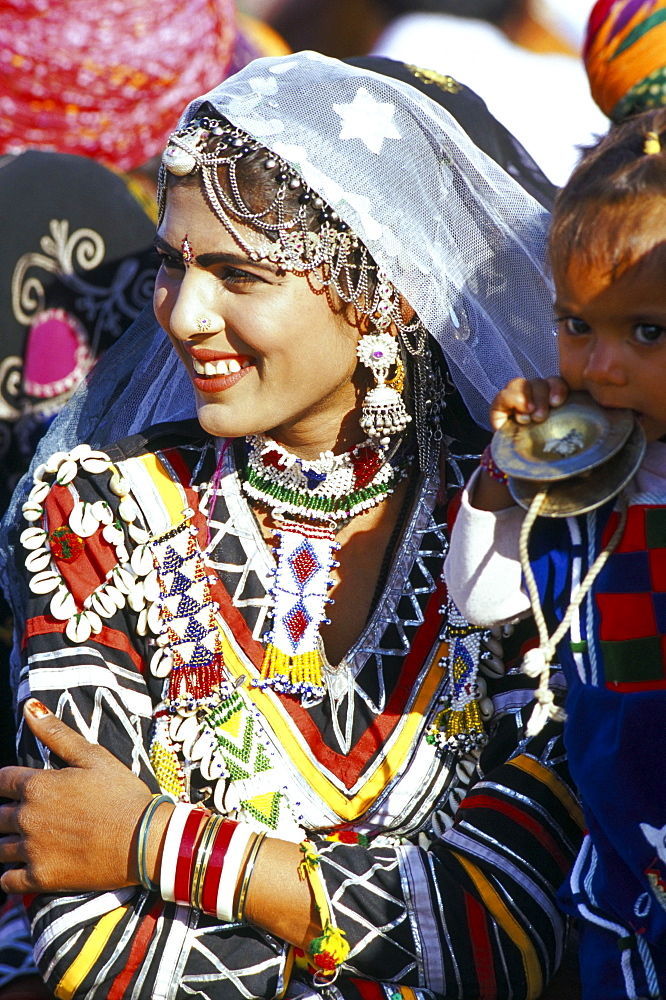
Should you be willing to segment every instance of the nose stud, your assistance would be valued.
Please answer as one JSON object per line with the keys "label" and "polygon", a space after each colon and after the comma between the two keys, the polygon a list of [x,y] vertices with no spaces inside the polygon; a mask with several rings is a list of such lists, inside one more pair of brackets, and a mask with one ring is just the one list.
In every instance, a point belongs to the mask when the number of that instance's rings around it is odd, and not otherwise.
{"label": "nose stud", "polygon": [[196,320],[197,324],[198,332],[202,333],[208,331],[211,327],[211,322],[209,318],[205,316],[201,316]]}

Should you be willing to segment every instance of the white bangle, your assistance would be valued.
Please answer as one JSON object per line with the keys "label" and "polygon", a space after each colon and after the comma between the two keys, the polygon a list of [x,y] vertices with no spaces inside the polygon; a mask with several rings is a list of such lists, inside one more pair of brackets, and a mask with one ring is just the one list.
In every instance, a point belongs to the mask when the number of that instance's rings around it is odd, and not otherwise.
{"label": "white bangle", "polygon": [[235,920],[234,899],[245,852],[250,839],[254,837],[255,833],[249,825],[244,823],[239,823],[232,835],[225,857],[218,890],[216,912],[219,919],[229,924]]}
{"label": "white bangle", "polygon": [[196,807],[190,804],[182,803],[177,803],[169,820],[162,855],[160,874],[160,893],[163,900],[170,902],[176,902],[175,895],[175,879],[179,850],[186,822],[190,814]]}

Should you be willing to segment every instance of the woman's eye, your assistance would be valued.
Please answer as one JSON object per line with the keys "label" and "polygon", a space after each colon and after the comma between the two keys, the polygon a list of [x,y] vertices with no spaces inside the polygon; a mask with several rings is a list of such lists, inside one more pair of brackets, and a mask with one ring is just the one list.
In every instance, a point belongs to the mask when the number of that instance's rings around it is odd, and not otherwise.
{"label": "woman's eye", "polygon": [[558,322],[567,333],[575,336],[589,333],[590,329],[589,325],[582,320],[575,317],[563,317],[558,320]]}
{"label": "woman's eye", "polygon": [[634,326],[634,334],[636,341],[642,344],[653,344],[662,340],[666,334],[666,328],[655,324],[641,323]]}
{"label": "woman's eye", "polygon": [[156,253],[159,264],[167,270],[177,270],[182,271],[184,268],[184,263],[182,258],[173,256],[170,255],[158,250]]}
{"label": "woman's eye", "polygon": [[261,282],[263,279],[256,274],[237,268],[227,265],[222,269],[221,276],[222,280],[227,284],[247,284]]}

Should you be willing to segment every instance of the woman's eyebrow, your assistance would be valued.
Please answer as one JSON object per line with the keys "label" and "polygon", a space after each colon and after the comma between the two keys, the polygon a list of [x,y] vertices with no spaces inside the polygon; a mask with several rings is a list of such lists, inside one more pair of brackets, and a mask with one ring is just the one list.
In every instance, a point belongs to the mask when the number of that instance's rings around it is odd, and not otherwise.
{"label": "woman's eyebrow", "polygon": [[161,249],[176,256],[182,256],[181,250],[171,246],[164,238],[157,234],[153,237],[153,247],[156,249]]}
{"label": "woman's eyebrow", "polygon": [[[266,261],[258,261],[250,260],[247,256],[226,252],[212,252],[214,253],[198,254],[194,258],[198,264],[204,267],[219,264],[240,268],[250,267],[266,271],[275,276],[279,274],[279,269]],[[182,257],[182,250],[173,246],[160,235],[156,235],[153,240],[153,244],[156,249],[161,249],[177,257]]]}
{"label": "woman's eyebrow", "polygon": [[227,252],[215,252],[195,255],[196,262],[202,266],[207,267],[216,264],[224,264],[231,267],[244,268],[250,267],[254,269],[264,270],[269,272],[273,275],[277,275],[279,269],[275,266],[263,260],[254,261],[247,257]]}

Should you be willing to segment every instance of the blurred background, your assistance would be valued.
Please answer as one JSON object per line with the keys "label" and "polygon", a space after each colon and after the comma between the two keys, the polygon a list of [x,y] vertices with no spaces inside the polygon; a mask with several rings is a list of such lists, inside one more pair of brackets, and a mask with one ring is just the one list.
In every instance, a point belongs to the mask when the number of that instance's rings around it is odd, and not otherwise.
{"label": "blurred background", "polygon": [[592,0],[238,0],[239,11],[272,27],[292,50],[311,48],[341,59],[375,53],[447,75],[472,88],[485,101],[490,111],[514,134],[554,184],[563,185],[577,161],[579,145],[588,143],[607,129],[608,121],[591,98],[581,54]]}

